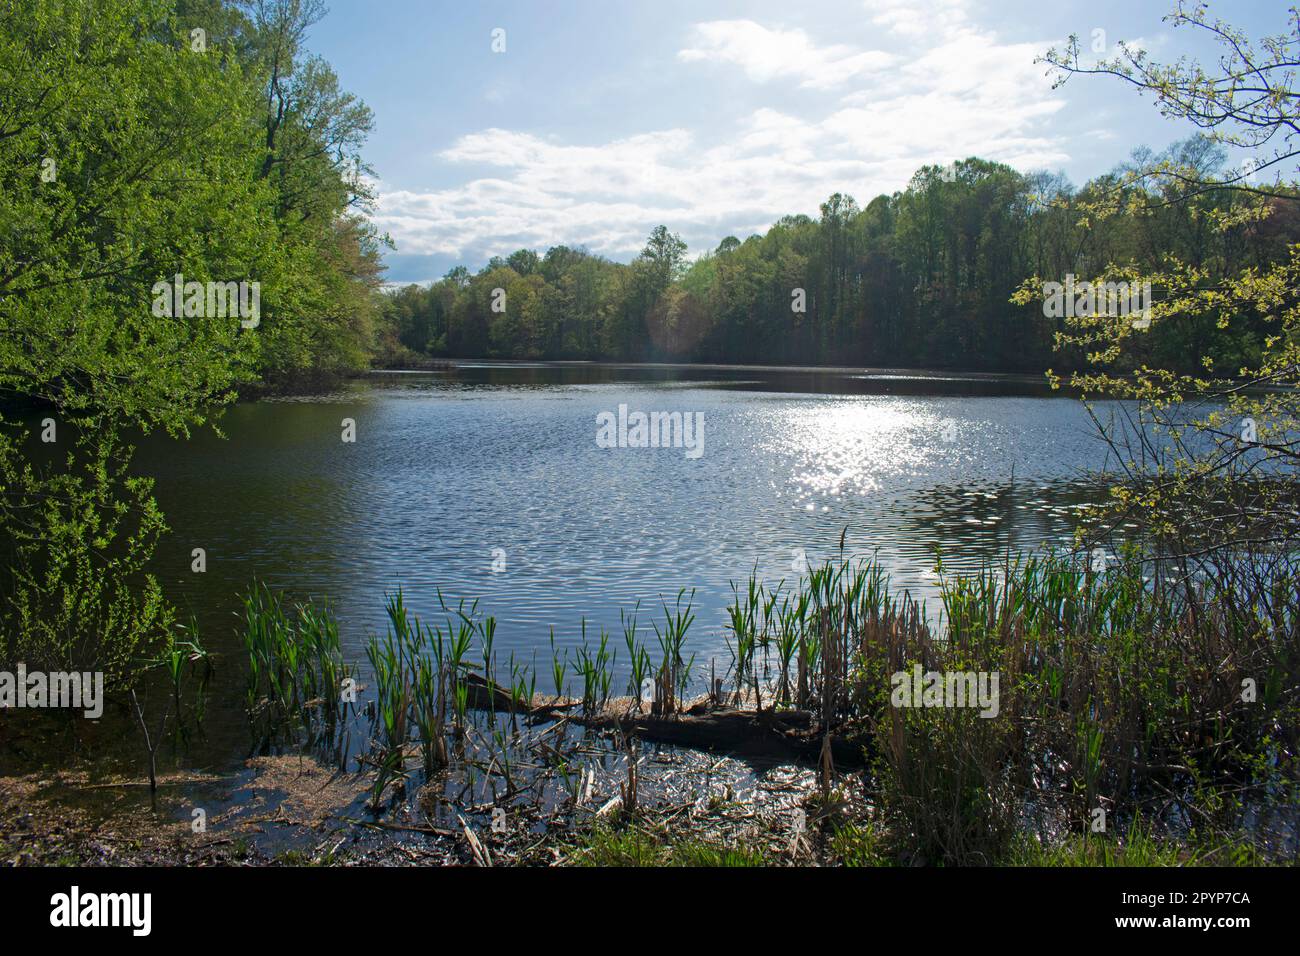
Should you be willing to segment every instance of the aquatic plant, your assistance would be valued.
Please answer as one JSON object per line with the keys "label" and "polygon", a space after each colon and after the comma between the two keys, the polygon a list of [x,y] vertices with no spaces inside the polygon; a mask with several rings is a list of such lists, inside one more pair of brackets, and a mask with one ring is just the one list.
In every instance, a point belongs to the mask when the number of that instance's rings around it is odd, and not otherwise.
{"label": "aquatic plant", "polygon": [[665,715],[673,713],[677,710],[677,700],[688,684],[694,655],[688,661],[683,655],[689,629],[695,618],[693,607],[695,591],[691,590],[684,607],[682,602],[687,593],[683,588],[678,593],[674,607],[670,610],[666,602],[661,601],[664,618],[663,630],[656,624],[652,624],[661,652],[661,661],[657,679],[658,713]]}
{"label": "aquatic plant", "polygon": [[[733,701],[752,709],[794,708],[774,715],[822,740],[821,805],[838,801],[831,756],[845,742],[870,756],[865,785],[880,815],[872,820],[872,858],[882,849],[880,833],[906,834],[910,860],[974,864],[1004,859],[1027,821],[1058,832],[1086,834],[1099,811],[1126,821],[1139,814],[1203,832],[1235,833],[1261,807],[1294,808],[1300,720],[1300,581],[1293,562],[1279,559],[1200,578],[1153,564],[1134,550],[1099,571],[1079,554],[1035,554],[954,574],[940,561],[936,615],[905,591],[896,591],[876,561],[827,560],[794,585],[769,586],[755,576],[732,588]],[[374,676],[374,801],[406,777],[402,748],[418,735],[427,776],[448,763],[444,720],[449,712],[466,753],[465,777],[493,790],[503,777],[511,794],[520,786],[517,733],[476,734],[467,714],[472,706],[523,712],[544,722],[563,706],[570,662],[582,683],[581,706],[540,734],[533,747],[546,776],[557,774],[580,807],[590,779],[573,780],[564,726],[604,719],[617,661],[605,629],[591,642],[584,619],[574,662],[550,631],[552,708],[534,706],[536,671],[510,657],[507,689],[474,674],[468,658],[477,638],[482,668],[495,668],[495,621],[479,620],[475,605],[446,606],[446,625],[431,629],[407,615],[400,592],[388,601],[389,631],[371,639],[367,653]],[[329,622],[285,607],[264,589],[246,602],[250,659],[261,702],[280,701],[283,712],[315,711],[311,689],[329,681],[337,637]],[[653,714],[678,714],[695,657],[686,646],[695,615],[694,594],[683,589],[652,625],[659,646],[656,661],[639,639],[636,611],[622,618],[631,696],[639,699],[643,680],[654,679]],[[977,706],[933,706],[909,692],[898,698],[899,676],[997,674],[996,697]],[[626,810],[636,808],[639,783],[633,763],[620,793]]]}
{"label": "aquatic plant", "polygon": [[263,583],[254,585],[243,599],[242,633],[249,660],[247,703],[250,714],[260,719],[263,740],[269,742],[281,728],[306,730],[310,739],[319,733],[330,740],[347,707],[341,691],[354,670],[343,660],[336,620],[327,608],[319,608],[309,600],[286,607],[283,598]]}
{"label": "aquatic plant", "polygon": [[643,642],[637,640],[639,600],[629,616],[620,608],[620,622],[629,659],[629,694],[635,701],[640,711],[645,705],[643,688],[652,671],[652,659]]}
{"label": "aquatic plant", "polygon": [[602,710],[608,700],[616,654],[611,654],[608,648],[609,634],[602,628],[599,637],[599,642],[594,652],[588,647],[585,618],[581,624],[581,645],[578,650],[576,666],[578,675],[582,678],[583,685],[582,708],[584,714],[594,714]]}

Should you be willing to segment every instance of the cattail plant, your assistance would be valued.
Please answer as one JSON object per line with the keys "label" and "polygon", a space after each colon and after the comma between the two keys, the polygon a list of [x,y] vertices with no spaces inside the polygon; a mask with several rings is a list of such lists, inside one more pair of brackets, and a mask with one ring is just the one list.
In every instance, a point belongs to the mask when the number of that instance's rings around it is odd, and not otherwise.
{"label": "cattail plant", "polygon": [[628,652],[630,665],[629,692],[636,702],[638,710],[642,710],[647,702],[643,701],[643,687],[652,670],[652,661],[648,651],[643,644],[637,640],[637,614],[639,607],[639,600],[631,615],[626,617],[620,608],[620,622],[622,626],[625,646]]}
{"label": "cattail plant", "polygon": [[691,590],[684,607],[682,601],[687,592],[683,588],[678,594],[672,611],[663,601],[664,625],[662,631],[657,624],[653,626],[661,652],[661,663],[657,677],[658,689],[658,711],[662,716],[673,713],[677,710],[676,701],[689,679],[690,665],[684,657],[683,652],[688,630],[695,617],[693,606],[695,591]]}

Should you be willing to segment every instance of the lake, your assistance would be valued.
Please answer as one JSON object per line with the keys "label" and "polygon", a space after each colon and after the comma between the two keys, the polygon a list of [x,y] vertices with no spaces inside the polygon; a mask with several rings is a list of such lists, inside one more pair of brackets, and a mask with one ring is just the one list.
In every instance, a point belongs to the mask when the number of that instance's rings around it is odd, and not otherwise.
{"label": "lake", "polygon": [[[327,598],[338,615],[347,656],[362,663],[367,636],[384,625],[384,594],[401,586],[408,607],[427,620],[441,620],[437,599],[474,601],[496,620],[499,658],[548,667],[550,630],[561,647],[579,644],[583,618],[591,641],[606,627],[621,650],[620,612],[639,606],[642,626],[662,617],[660,601],[694,589],[698,615],[689,643],[704,674],[715,657],[719,673],[726,669],[725,611],[732,589],[755,569],[772,583],[837,553],[842,531],[847,555],[878,558],[899,586],[933,599],[935,548],[950,569],[967,569],[1045,544],[1070,545],[1078,509],[1093,498],[1084,474],[1101,466],[1104,452],[1081,405],[1033,379],[933,373],[646,366],[465,364],[441,373],[377,373],[326,396],[240,403],[221,418],[224,439],[208,432],[181,443],[158,437],[145,442],[136,461],[142,471],[157,476],[157,495],[173,530],[153,565],[172,598],[201,622],[209,648],[239,658],[233,627],[239,594],[256,578],[299,595]],[[683,447],[600,447],[597,416],[625,410],[703,416],[699,453]],[[244,669],[226,666],[213,704],[237,722]],[[191,572],[193,548],[206,549],[206,572]],[[343,442],[344,419],[354,421],[354,442]]]}

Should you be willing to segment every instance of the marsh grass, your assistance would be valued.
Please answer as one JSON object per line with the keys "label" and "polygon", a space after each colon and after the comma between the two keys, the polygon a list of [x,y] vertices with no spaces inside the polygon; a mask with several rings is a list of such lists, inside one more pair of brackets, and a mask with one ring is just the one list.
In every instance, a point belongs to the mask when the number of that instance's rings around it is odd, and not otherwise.
{"label": "marsh grass", "polygon": [[620,622],[629,661],[629,695],[635,700],[638,710],[642,710],[645,704],[643,688],[652,671],[653,666],[650,654],[643,643],[637,640],[639,601],[629,616],[620,608]]}
{"label": "marsh grass", "polygon": [[729,644],[733,658],[733,669],[736,688],[734,698],[735,705],[740,706],[747,698],[747,687],[753,687],[757,693],[758,684],[754,670],[754,661],[758,638],[756,620],[759,605],[762,601],[763,587],[756,574],[751,574],[746,592],[743,599],[734,581],[732,585],[733,602],[728,611],[731,638]]}
{"label": "marsh grass", "polygon": [[[148,669],[159,668],[165,673],[171,696],[170,712],[175,719],[174,727],[183,744],[188,742],[192,731],[201,730],[205,714],[208,686],[214,671],[212,657],[201,643],[197,624],[192,618],[189,625],[179,627],[169,635],[158,657],[144,662]],[[191,698],[193,702],[187,715],[184,701]]]}
{"label": "marsh grass", "polygon": [[[1240,824],[1252,803],[1274,807],[1284,830],[1296,827],[1295,753],[1300,669],[1300,590],[1290,564],[1277,562],[1232,578],[1153,574],[1150,565],[1131,552],[1100,573],[1079,557],[1040,554],[963,574],[949,573],[941,561],[938,622],[906,592],[894,592],[884,571],[875,562],[828,561],[788,589],[783,581],[769,588],[753,574],[745,587],[735,586],[728,616],[736,700],[761,709],[763,699],[808,712],[823,730],[856,738],[873,757],[869,784],[890,825],[918,861],[986,864],[1001,859],[1028,817],[1075,834],[1084,832],[1100,808],[1120,821],[1145,813],[1169,828],[1227,832]],[[999,715],[988,719],[972,708],[891,706],[891,676],[915,666],[926,672],[984,672],[999,674]],[[768,642],[775,650],[774,672],[756,667],[757,654]]]}
{"label": "marsh grass", "polygon": [[582,681],[582,713],[589,715],[601,712],[608,701],[612,678],[612,672],[617,654],[609,649],[609,635],[602,629],[594,653],[588,646],[585,618],[581,625],[581,644],[577,652],[577,672]]}
{"label": "marsh grass", "polygon": [[[954,574],[940,562],[936,618],[906,592],[898,592],[875,561],[830,560],[793,584],[767,585],[756,576],[734,590],[728,619],[733,658],[731,703],[768,712],[796,712],[823,742],[822,800],[832,800],[831,739],[859,747],[868,760],[861,784],[876,809],[865,850],[859,838],[841,837],[844,858],[865,861],[893,853],[915,863],[993,864],[1023,852],[1024,834],[1051,834],[1041,845],[1071,847],[1103,810],[1113,831],[1140,817],[1152,833],[1195,834],[1208,845],[1252,826],[1261,845],[1294,846],[1300,803],[1295,784],[1300,702],[1300,589],[1290,563],[1274,562],[1247,574],[1199,579],[1166,573],[1130,553],[1102,572],[1070,555],[1039,554]],[[510,659],[507,689],[514,733],[474,731],[469,680],[477,663],[493,681],[495,622],[470,605],[439,602],[445,621],[431,628],[407,613],[400,591],[387,602],[389,626],[366,650],[375,680],[371,766],[377,773],[376,805],[387,787],[406,780],[406,747],[418,741],[426,779],[458,759],[483,782],[506,774],[508,794],[524,787],[513,747],[533,748],[540,773],[582,805],[586,774],[574,785],[576,752],[562,727],[548,740],[520,737],[512,712],[534,702],[537,670]],[[342,663],[333,619],[307,604],[288,607],[263,587],[244,602],[251,670],[249,711],[267,720],[331,723],[322,691],[351,671]],[[642,682],[653,680],[652,713],[676,720],[689,688],[695,657],[686,647],[695,615],[694,594],[683,589],[652,624],[659,658],[638,639],[637,611],[622,619],[631,695],[640,704]],[[918,667],[923,672],[997,673],[1000,681],[996,717],[972,707],[898,706],[891,698],[892,676]],[[575,658],[551,636],[550,675],[558,705],[566,701],[570,665],[581,683],[581,713],[596,714],[608,706],[617,656],[604,629],[592,644],[583,623]],[[629,811],[637,807],[637,781],[631,769],[622,789]],[[645,849],[636,843],[617,852],[635,856]],[[1136,837],[1122,852],[1140,857]]]}
{"label": "marsh grass", "polygon": [[558,702],[566,696],[566,678],[568,666],[568,652],[566,647],[562,657],[556,650],[554,631],[551,627],[549,635],[552,659],[551,668],[551,673],[554,689],[554,701]]}
{"label": "marsh grass", "polygon": [[569,862],[583,866],[628,867],[753,867],[767,865],[770,861],[760,848],[732,846],[700,840],[673,841],[668,834],[652,832],[644,827],[630,825],[625,827],[599,826],[584,834],[570,854]]}
{"label": "marsh grass", "polygon": [[861,824],[848,824],[834,828],[828,846],[830,858],[840,865],[850,867],[872,867],[893,865],[895,859],[887,848],[887,841],[876,826],[865,822]]}
{"label": "marsh grass", "polygon": [[1022,834],[1012,841],[999,865],[1015,866],[1092,867],[1123,866],[1129,867],[1244,866],[1261,866],[1269,862],[1251,843],[1246,833],[1203,839],[1195,834],[1181,840],[1157,833],[1136,815],[1124,831],[1114,835],[1089,833],[1071,834],[1061,841],[1046,843],[1029,835]]}
{"label": "marsh grass", "polygon": [[354,670],[343,661],[336,621],[330,611],[307,601],[286,607],[284,599],[264,584],[255,584],[243,600],[242,632],[250,663],[247,691],[248,710],[265,749],[282,734],[304,729],[311,740],[332,738],[349,705],[343,700],[342,687]]}

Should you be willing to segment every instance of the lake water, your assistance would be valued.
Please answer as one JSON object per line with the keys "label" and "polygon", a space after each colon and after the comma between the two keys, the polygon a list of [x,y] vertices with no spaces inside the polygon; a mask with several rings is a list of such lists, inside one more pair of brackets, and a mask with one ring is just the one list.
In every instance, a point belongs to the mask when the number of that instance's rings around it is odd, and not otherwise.
{"label": "lake water", "polygon": [[[401,586],[409,609],[437,620],[438,588],[450,603],[465,597],[496,618],[499,657],[547,666],[551,628],[560,647],[578,644],[583,617],[591,639],[607,627],[620,647],[619,613],[640,604],[642,624],[661,617],[660,601],[694,588],[698,617],[689,642],[705,672],[711,656],[725,669],[724,619],[733,581],[743,582],[754,567],[769,581],[795,578],[801,551],[811,563],[835,555],[843,529],[847,554],[878,557],[900,587],[933,596],[935,547],[950,568],[973,568],[1017,550],[1070,542],[1079,506],[1091,498],[1082,476],[1105,460],[1086,414],[1075,400],[1045,390],[1040,381],[957,375],[625,366],[467,365],[443,373],[380,373],[326,396],[242,403],[222,417],[223,438],[204,433],[184,443],[151,438],[136,459],[142,471],[157,476],[156,493],[173,530],[154,564],[170,595],[202,622],[209,647],[239,659],[233,628],[238,596],[255,577],[300,595],[328,598],[338,615],[347,656],[361,662],[367,635],[384,626],[384,594]],[[599,447],[597,417],[622,405],[633,411],[703,414],[702,454],[683,448]],[[238,701],[242,667],[226,667],[230,702]],[[207,572],[190,572],[192,548],[206,549]],[[355,442],[342,442],[343,419],[355,421]]]}

